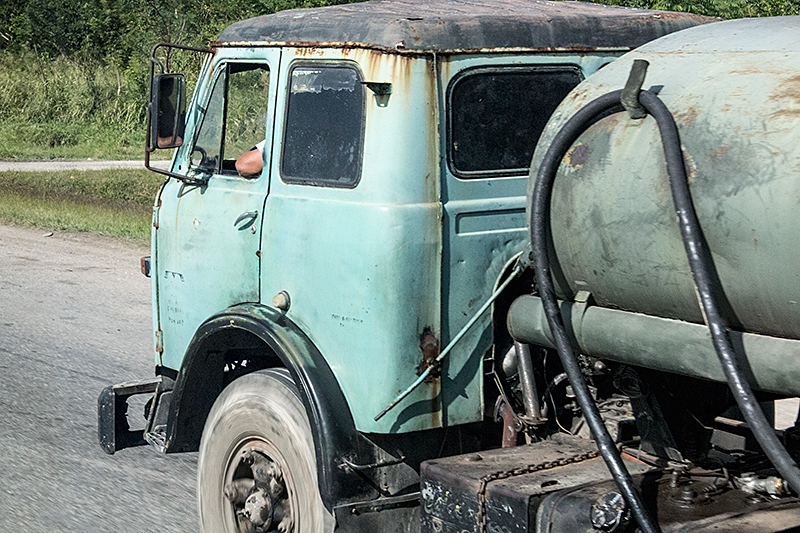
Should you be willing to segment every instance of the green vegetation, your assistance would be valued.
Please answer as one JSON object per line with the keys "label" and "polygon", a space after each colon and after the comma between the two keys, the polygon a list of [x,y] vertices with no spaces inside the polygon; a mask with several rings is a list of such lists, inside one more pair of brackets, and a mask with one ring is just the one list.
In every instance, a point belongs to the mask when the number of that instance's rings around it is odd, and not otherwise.
{"label": "green vegetation", "polygon": [[146,170],[129,170],[117,169],[100,171],[16,172],[0,172],[0,222],[43,228],[51,231],[94,232],[112,236],[149,239],[153,201],[162,182],[158,175]]}
{"label": "green vegetation", "polygon": [[629,7],[688,12],[727,19],[770,16],[800,15],[800,0],[603,0],[599,3]]}
{"label": "green vegetation", "polygon": [[[0,86],[0,159],[94,158],[99,159],[132,159],[142,157],[150,50],[156,42],[169,42],[203,47],[217,37],[223,28],[236,20],[289,8],[319,6],[349,2],[345,0],[206,0],[202,2],[185,0],[4,0],[0,7]],[[168,71],[179,71],[191,76],[198,73],[203,57],[191,52],[176,52],[161,58]],[[167,153],[155,152],[157,157],[168,157]]]}
{"label": "green vegetation", "polygon": [[146,97],[144,89],[134,83],[114,66],[82,66],[64,55],[48,60],[28,50],[13,51],[0,51],[0,118],[0,159],[22,159],[66,157],[123,159],[142,156],[144,139],[142,103]]}
{"label": "green vegetation", "polygon": [[[155,43],[163,41],[205,47],[230,23],[244,18],[290,8],[314,7],[362,0],[176,0],[4,0],[0,5],[0,20],[8,22],[0,27],[0,159],[23,159],[67,157],[115,159],[141,157],[144,140],[144,129],[150,49]],[[603,0],[607,3],[634,7],[686,11],[726,18],[800,14],[800,0]],[[197,74],[202,59],[195,53],[173,52],[161,59],[168,70]],[[156,151],[158,158],[167,155]]]}

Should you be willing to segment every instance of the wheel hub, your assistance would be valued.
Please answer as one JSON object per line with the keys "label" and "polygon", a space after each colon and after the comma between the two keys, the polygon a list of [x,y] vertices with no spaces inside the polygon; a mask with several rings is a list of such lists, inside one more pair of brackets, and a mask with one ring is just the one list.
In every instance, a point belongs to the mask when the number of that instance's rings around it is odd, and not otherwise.
{"label": "wheel hub", "polygon": [[280,466],[268,456],[262,442],[246,443],[230,460],[227,472],[224,493],[232,508],[236,523],[237,533],[266,533],[270,531],[278,531],[284,533],[292,531],[293,525],[286,482]]}
{"label": "wheel hub", "polygon": [[243,516],[256,526],[256,528],[267,531],[273,520],[273,504],[270,496],[265,490],[258,490],[249,495],[245,502],[244,508],[242,512]]}

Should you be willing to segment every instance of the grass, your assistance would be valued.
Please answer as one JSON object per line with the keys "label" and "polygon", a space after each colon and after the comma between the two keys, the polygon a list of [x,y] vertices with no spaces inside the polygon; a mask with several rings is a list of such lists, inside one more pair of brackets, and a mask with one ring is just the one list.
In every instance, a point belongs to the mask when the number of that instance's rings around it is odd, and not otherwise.
{"label": "grass", "polygon": [[[16,52],[0,49],[0,159],[13,160],[62,158],[127,159],[141,159],[144,155],[145,125],[145,112],[147,101],[146,61],[123,70],[112,62],[86,61],[63,56],[47,59],[31,51],[22,49]],[[170,156],[169,151],[156,151],[154,158]]]}
{"label": "grass", "polygon": [[99,171],[15,172],[0,172],[0,222],[35,227],[50,231],[81,232],[93,232],[111,236],[147,240],[150,236],[152,205],[158,189],[162,182],[160,176],[145,170],[114,169]]}
{"label": "grass", "polygon": [[[0,120],[0,160],[16,160],[83,159],[90,158],[98,160],[143,160],[145,152],[145,125],[124,126],[120,125],[110,126],[89,122],[82,124],[59,122],[34,123],[9,120],[4,121]],[[157,150],[151,153],[151,160],[169,160],[172,156],[173,150]]]}
{"label": "grass", "polygon": [[[0,160],[30,160],[63,158],[70,159],[83,159],[87,158],[111,160],[144,159],[144,126],[140,127],[141,131],[127,131],[122,127],[103,126],[93,123],[80,124],[65,122],[51,122],[39,123],[8,121],[1,121],[0,126]],[[161,150],[154,152],[153,159],[162,154],[168,159],[171,155],[170,151]]]}

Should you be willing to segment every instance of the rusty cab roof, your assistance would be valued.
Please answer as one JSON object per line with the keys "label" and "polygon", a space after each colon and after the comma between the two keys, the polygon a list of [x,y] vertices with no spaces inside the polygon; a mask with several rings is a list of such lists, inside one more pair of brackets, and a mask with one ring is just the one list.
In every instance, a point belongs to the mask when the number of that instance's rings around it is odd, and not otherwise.
{"label": "rusty cab roof", "polygon": [[286,10],[237,22],[224,30],[215,46],[250,44],[277,44],[297,46],[321,46],[371,48],[398,53],[464,52],[468,51],[541,50],[588,51],[600,49],[630,49],[672,32],[719,19],[690,14],[617,7],[574,1],[515,0],[374,0],[358,3],[317,8]]}

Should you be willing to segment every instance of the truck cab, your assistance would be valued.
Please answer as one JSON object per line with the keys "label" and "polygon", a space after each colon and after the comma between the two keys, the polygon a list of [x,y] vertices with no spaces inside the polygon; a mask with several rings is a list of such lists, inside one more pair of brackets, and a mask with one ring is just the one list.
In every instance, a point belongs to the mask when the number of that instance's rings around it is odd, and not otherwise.
{"label": "truck cab", "polygon": [[[148,154],[159,147],[176,149],[153,210],[152,251],[147,261],[152,283],[155,378],[108,387],[100,397],[100,440],[107,452],[147,442],[163,453],[200,450],[199,499],[203,531],[329,531],[405,531],[418,512],[420,463],[427,459],[500,447],[503,442],[502,414],[506,373],[500,362],[514,344],[503,323],[511,299],[499,295],[499,286],[531,287],[531,275],[514,277],[516,261],[528,240],[525,214],[527,178],[536,141],[558,105],[582,80],[626,52],[657,37],[706,21],[700,17],[578,3],[448,1],[410,2],[393,0],[280,12],[234,23],[210,46],[184,120],[185,80],[165,71],[153,77]],[[128,428],[124,403],[133,394],[149,394],[146,428],[137,433]],[[261,162],[258,172],[240,172],[236,160],[256,154]]]}

